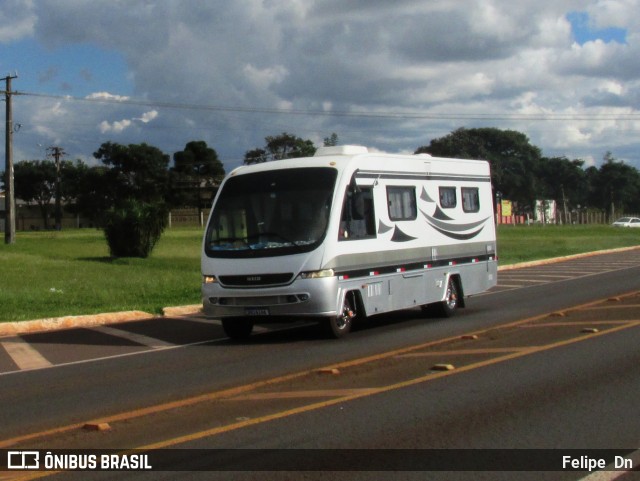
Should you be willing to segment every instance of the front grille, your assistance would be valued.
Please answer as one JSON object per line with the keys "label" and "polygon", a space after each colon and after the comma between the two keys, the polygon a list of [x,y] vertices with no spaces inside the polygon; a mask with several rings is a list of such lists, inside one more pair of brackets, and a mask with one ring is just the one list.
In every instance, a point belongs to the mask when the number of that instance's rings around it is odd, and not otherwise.
{"label": "front grille", "polygon": [[266,306],[264,307],[292,304],[309,301],[309,295],[304,293],[295,295],[266,296],[248,297],[230,297],[210,298],[210,303],[226,307],[247,307]]}
{"label": "front grille", "polygon": [[281,273],[277,274],[261,274],[220,276],[219,280],[222,285],[230,287],[243,287],[266,286],[276,286],[289,284],[293,279],[293,273]]}

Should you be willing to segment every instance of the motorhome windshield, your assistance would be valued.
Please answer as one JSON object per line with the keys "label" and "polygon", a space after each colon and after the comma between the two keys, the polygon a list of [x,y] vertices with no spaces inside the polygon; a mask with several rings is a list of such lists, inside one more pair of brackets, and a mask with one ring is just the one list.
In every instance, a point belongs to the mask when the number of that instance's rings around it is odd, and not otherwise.
{"label": "motorhome windshield", "polygon": [[211,215],[205,239],[205,252],[210,257],[260,257],[291,254],[313,250],[323,240],[326,230],[337,173],[334,168],[316,168],[278,169],[230,177],[224,185]]}

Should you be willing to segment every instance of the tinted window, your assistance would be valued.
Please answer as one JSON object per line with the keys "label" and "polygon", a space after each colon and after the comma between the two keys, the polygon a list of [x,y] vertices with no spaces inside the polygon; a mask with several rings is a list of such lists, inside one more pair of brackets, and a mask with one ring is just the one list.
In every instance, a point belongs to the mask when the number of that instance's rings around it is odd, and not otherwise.
{"label": "tinted window", "polygon": [[463,207],[463,212],[471,213],[478,212],[480,208],[479,201],[479,195],[478,188],[467,188],[463,187],[461,190],[462,195]]}
{"label": "tinted window", "polygon": [[440,206],[443,208],[455,208],[457,205],[457,200],[456,191],[455,187],[439,187]]}
{"label": "tinted window", "polygon": [[205,248],[207,255],[214,257],[258,257],[290,254],[312,250],[322,241],[326,232],[337,173],[333,168],[300,168],[296,169],[277,169],[232,177],[227,180],[214,206],[207,232]]}
{"label": "tinted window", "polygon": [[339,232],[339,240],[354,240],[366,238],[375,238],[376,234],[375,227],[375,215],[373,199],[373,192],[371,187],[359,187],[356,189],[350,186],[346,191],[342,209],[340,229]]}
{"label": "tinted window", "polygon": [[394,221],[411,220],[415,220],[417,216],[416,195],[414,187],[387,187],[387,194],[389,218]]}

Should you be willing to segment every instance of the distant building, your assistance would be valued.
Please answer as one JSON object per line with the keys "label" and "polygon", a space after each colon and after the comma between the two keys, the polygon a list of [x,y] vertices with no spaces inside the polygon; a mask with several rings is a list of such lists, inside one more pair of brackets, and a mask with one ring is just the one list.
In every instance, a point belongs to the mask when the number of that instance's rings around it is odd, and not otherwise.
{"label": "distant building", "polygon": [[536,200],[535,217],[535,221],[539,223],[551,224],[555,224],[557,219],[557,204],[555,200]]}

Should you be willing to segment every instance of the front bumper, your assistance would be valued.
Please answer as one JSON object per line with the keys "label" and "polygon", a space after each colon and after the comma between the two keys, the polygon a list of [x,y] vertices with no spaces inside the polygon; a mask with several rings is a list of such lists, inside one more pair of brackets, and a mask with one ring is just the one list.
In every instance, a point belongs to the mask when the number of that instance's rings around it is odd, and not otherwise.
{"label": "front bumper", "polygon": [[313,279],[297,279],[292,283],[286,286],[273,287],[233,288],[224,287],[217,283],[202,283],[202,289],[203,309],[206,316],[215,318],[234,317],[248,317],[267,320],[271,317],[318,317],[335,316],[337,312],[338,282],[337,277]]}

